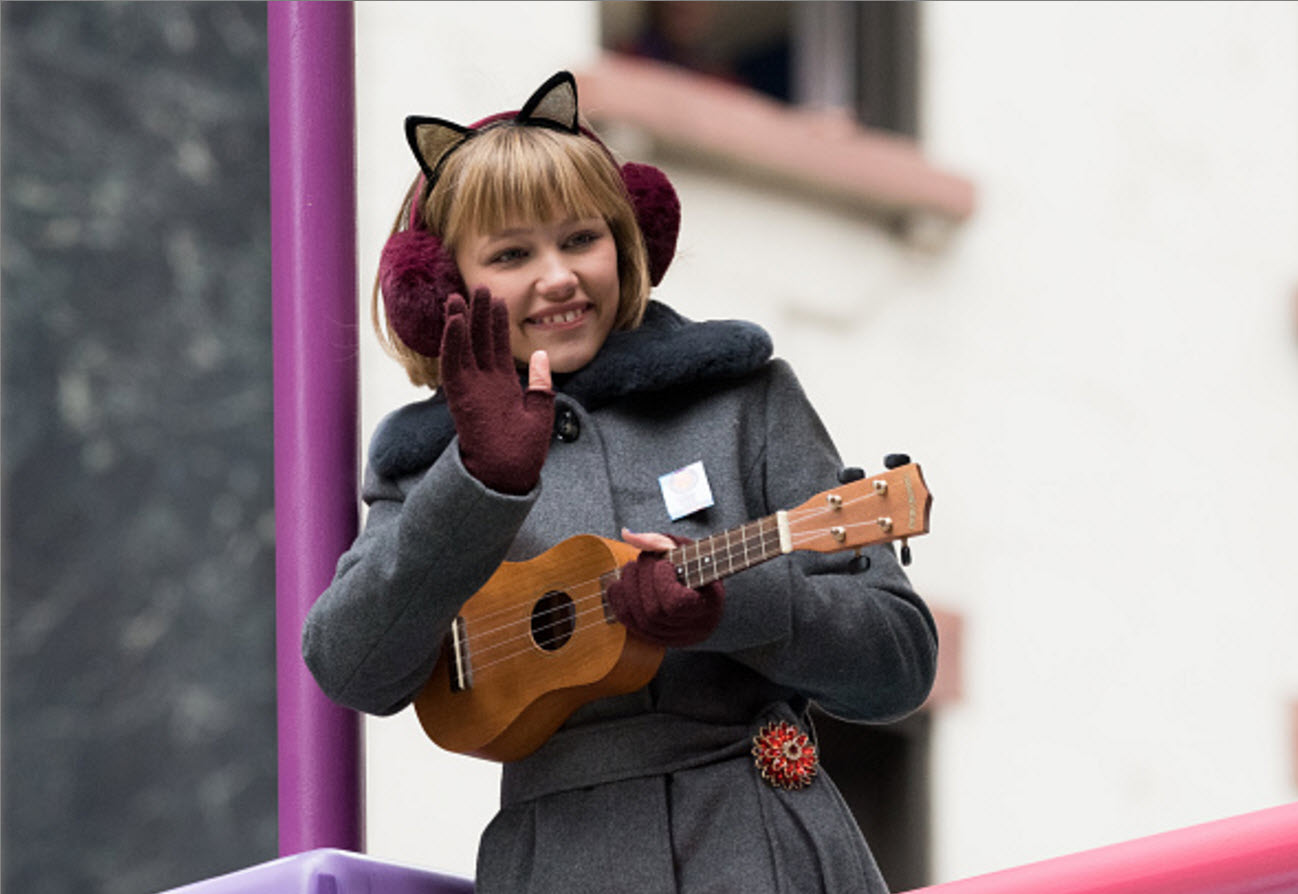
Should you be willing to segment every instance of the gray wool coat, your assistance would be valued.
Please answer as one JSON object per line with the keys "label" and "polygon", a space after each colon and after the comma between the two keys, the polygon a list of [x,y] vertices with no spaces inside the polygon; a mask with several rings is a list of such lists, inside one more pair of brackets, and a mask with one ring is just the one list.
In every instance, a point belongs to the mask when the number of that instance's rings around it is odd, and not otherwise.
{"label": "gray wool coat", "polygon": [[[794,552],[725,579],[726,613],[714,635],[694,648],[669,650],[655,678],[642,690],[586,704],[538,752],[503,767],[501,808],[480,842],[476,883],[480,892],[884,892],[885,884],[840,794],[822,771],[806,789],[785,792],[762,780],[751,755],[753,737],[764,724],[781,718],[807,728],[809,702],[850,721],[879,722],[900,718],[920,705],[933,683],[937,645],[934,621],[887,547],[871,547],[867,567],[849,566],[850,556]],[[638,330],[614,333],[587,368],[556,381],[556,432],[537,489],[520,497],[492,492],[463,470],[446,406],[438,397],[396,411],[376,432],[362,490],[370,510],[365,529],[338,564],[336,577],[306,618],[303,656],[325,693],[343,705],[382,715],[404,708],[426,681],[449,624],[461,606],[504,560],[523,561],[576,534],[590,533],[616,539],[622,527],[699,538],[790,507],[836,484],[841,459],[787,363],[772,358],[769,337],[754,325],[732,321],[690,322],[655,301]],[[714,505],[675,521],[668,515],[657,477],[699,460],[703,462]]]}

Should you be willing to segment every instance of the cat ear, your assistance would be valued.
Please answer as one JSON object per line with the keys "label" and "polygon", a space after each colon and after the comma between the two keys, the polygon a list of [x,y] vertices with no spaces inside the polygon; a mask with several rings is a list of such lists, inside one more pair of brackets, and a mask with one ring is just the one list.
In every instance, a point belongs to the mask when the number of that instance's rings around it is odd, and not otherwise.
{"label": "cat ear", "polygon": [[442,119],[417,116],[408,116],[405,121],[405,130],[408,143],[425,176],[430,182],[436,179],[436,173],[445,157],[471,135],[472,131],[468,128]]}
{"label": "cat ear", "polygon": [[574,134],[579,132],[576,83],[572,73],[562,70],[550,78],[529,98],[515,118],[517,123],[556,127]]}

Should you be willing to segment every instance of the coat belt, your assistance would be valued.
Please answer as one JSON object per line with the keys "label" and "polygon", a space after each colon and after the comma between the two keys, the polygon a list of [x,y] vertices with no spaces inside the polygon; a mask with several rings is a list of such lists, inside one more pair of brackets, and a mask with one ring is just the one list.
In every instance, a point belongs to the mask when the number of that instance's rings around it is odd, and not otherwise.
{"label": "coat belt", "polygon": [[801,721],[790,705],[782,702],[771,705],[750,722],[730,724],[712,723],[675,714],[650,713],[609,720],[601,720],[558,731],[542,748],[525,758],[505,765],[502,772],[501,806],[508,806],[569,790],[631,779],[677,772],[750,755],[754,735],[762,724],[775,720]]}

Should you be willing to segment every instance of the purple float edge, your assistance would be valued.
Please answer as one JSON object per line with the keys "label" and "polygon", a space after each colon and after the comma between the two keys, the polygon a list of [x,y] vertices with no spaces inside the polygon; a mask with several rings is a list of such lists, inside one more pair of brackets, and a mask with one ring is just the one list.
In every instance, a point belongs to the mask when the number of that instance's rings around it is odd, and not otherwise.
{"label": "purple float edge", "polygon": [[317,849],[262,864],[174,889],[163,894],[327,894],[368,894],[374,890],[387,894],[470,894],[475,889],[471,881],[431,871],[406,867],[334,849]]}
{"label": "purple float edge", "polygon": [[358,384],[355,233],[354,16],[351,2],[281,2],[267,5],[270,149],[274,393],[279,854],[286,855],[321,848],[363,851],[363,810],[359,716],[329,702],[314,683],[301,658],[300,633],[306,612],[331,579],[338,556],[351,544],[358,526]]}

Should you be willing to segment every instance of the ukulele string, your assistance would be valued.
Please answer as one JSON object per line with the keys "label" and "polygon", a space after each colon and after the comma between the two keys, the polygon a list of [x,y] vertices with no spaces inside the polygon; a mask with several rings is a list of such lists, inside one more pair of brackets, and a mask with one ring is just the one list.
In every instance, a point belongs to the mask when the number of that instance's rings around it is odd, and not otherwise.
{"label": "ukulele string", "polygon": [[[778,541],[778,532],[773,527],[768,531],[759,529],[757,538],[747,536],[733,544],[727,543],[726,551],[720,554],[720,560],[715,564],[724,565],[728,562],[731,569],[735,568],[741,555],[746,559],[750,553],[754,553],[764,546],[768,548]],[[516,616],[518,602],[474,617],[474,624],[489,623],[503,616]],[[491,637],[522,622],[516,617],[512,617],[500,626],[471,632],[467,641],[470,647],[478,637]],[[671,551],[666,554],[680,553],[680,560],[677,564],[687,566],[692,562],[698,562],[698,555],[691,559],[687,554],[695,544],[688,544]],[[603,575],[563,585],[569,590],[581,590],[593,584],[602,584]],[[564,611],[564,605],[560,605],[542,611],[540,615]],[[755,522],[740,527],[745,528],[759,524]],[[565,592],[561,589],[555,588],[555,592]]]}
{"label": "ukulele string", "polygon": [[837,507],[826,505],[789,510],[787,514],[791,522],[795,518],[799,521],[818,515],[832,514],[838,512],[840,508],[844,508],[868,501],[879,499],[884,495],[874,491],[867,491],[861,495],[845,500]]}
{"label": "ukulele string", "polygon": [[[471,655],[483,655],[521,640],[529,640],[544,648],[561,637],[541,640],[541,635],[591,613],[594,609],[587,607],[575,608],[596,599],[601,604],[596,608],[602,608],[603,587],[600,579],[591,579],[570,586],[565,594],[569,597],[569,601],[510,620],[490,629],[470,632],[466,639]],[[486,617],[512,611],[508,608],[489,613]],[[490,645],[479,645],[486,640],[495,640]],[[594,589],[586,592],[591,585],[596,585]],[[544,623],[535,623],[538,618]]]}
{"label": "ukulele string", "polygon": [[[544,649],[548,646],[563,640],[562,634],[543,641],[529,632],[524,632],[485,648],[476,653],[470,650],[470,659],[473,676],[477,679],[488,670],[518,657],[535,654],[534,644]],[[487,661],[477,660],[494,650],[527,641],[528,645],[507,654],[496,656]],[[585,608],[562,620],[572,619],[574,629],[579,619],[594,613],[603,613],[602,604]],[[573,601],[587,602],[598,593]]]}
{"label": "ukulele string", "polygon": [[[595,613],[604,614],[602,579],[582,582],[570,587],[572,606],[577,609],[570,613],[566,604],[543,610],[525,618],[518,618],[489,630],[470,634],[467,639],[471,664],[475,675],[517,657],[535,654],[535,647],[545,648],[572,635],[583,619]],[[759,530],[763,542],[727,543],[728,553],[725,557],[734,568],[740,556],[746,561],[753,552],[764,548],[773,556],[778,546],[778,531],[772,528],[768,530]],[[484,659],[492,653],[522,643],[528,644],[514,651]],[[532,617],[544,619],[548,615],[558,615],[556,619],[537,625],[532,623]],[[602,584],[592,592],[583,593],[578,590],[596,583]],[[488,636],[497,640],[489,645],[480,645]],[[584,605],[592,600],[598,600],[598,604],[590,607]],[[489,614],[496,615],[509,610],[504,609]],[[548,635],[560,627],[564,628],[552,636]],[[682,556],[686,563],[699,559],[691,560]],[[505,639],[500,638],[500,633],[506,633]]]}
{"label": "ukulele string", "polygon": [[[525,655],[534,654],[536,646],[544,649],[573,635],[577,627],[593,614],[604,615],[602,580],[589,580],[568,588],[571,605],[567,603],[539,611],[488,630],[470,634],[467,639],[469,655],[475,674],[508,660]],[[521,644],[527,644],[503,655],[492,654]],[[597,583],[601,585],[586,593],[585,589]],[[481,643],[488,639],[495,640],[486,646]],[[534,623],[533,619],[537,619],[542,623]]]}
{"label": "ukulele string", "polygon": [[[879,499],[884,495],[873,492],[868,492],[863,495],[846,500],[836,507],[826,506],[789,511],[787,515],[790,526],[790,534],[795,547],[799,543],[814,539],[824,533],[823,529],[814,529],[814,524],[823,522],[826,517],[836,517],[842,510],[870,500]],[[877,518],[840,525],[845,529],[873,526],[879,524]],[[813,522],[813,530],[794,529],[794,524],[802,526]]]}
{"label": "ukulele string", "polygon": [[[467,641],[475,675],[479,675],[492,667],[533,652],[532,642],[543,650],[566,637],[571,637],[582,618],[603,610],[602,576],[570,585],[569,590],[571,605],[563,603],[469,636]],[[737,544],[730,543],[730,531],[709,539],[724,538],[724,551],[716,565],[721,565],[728,559],[733,568],[740,556],[746,561],[753,548],[751,538],[744,533]],[[817,507],[803,510],[793,510],[788,513],[789,522],[800,524],[838,512],[839,508]],[[527,641],[527,647],[484,661],[477,661],[494,651]],[[520,626],[522,631],[475,650],[474,645]],[[741,532],[750,525],[758,524],[758,540],[769,540],[779,532],[761,529],[760,521],[739,527]],[[794,544],[815,538],[820,534],[790,531]],[[506,607],[486,614],[474,620],[481,621],[515,611],[516,607]],[[873,492],[844,502],[843,507],[878,498],[879,494]],[[698,554],[692,560],[687,556],[690,544],[679,548],[684,564],[699,560]],[[850,528],[874,525],[874,521],[852,523],[844,526]],[[594,584],[599,584],[593,592],[582,594],[578,592]],[[597,598],[600,604],[590,607],[576,608]],[[556,628],[564,628],[552,636]],[[538,624],[533,619],[540,619],[542,623]]]}
{"label": "ukulele string", "polygon": [[[502,616],[515,616],[498,626],[470,633],[468,641],[471,646],[476,638],[489,638],[520,623],[530,623],[531,613],[521,620],[516,616],[520,601],[489,612],[474,616],[472,620],[474,624],[492,621]],[[565,589],[561,590],[556,588],[536,597],[529,596],[528,600],[537,601],[551,591],[561,593],[582,590],[592,585],[601,585],[601,576],[563,585]],[[563,603],[551,608],[545,609],[541,614],[564,611]]]}

